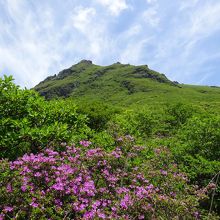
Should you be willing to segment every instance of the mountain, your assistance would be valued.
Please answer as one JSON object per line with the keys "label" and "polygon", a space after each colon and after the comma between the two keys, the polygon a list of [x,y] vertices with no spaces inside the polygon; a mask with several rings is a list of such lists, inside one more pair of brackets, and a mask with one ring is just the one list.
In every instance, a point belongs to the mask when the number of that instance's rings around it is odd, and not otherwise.
{"label": "mountain", "polygon": [[118,62],[108,66],[101,66],[93,64],[92,61],[87,60],[83,60],[69,68],[63,70],[56,75],[50,76],[33,88],[48,99],[57,98],[64,98],[71,97],[77,100],[90,102],[91,101],[98,101],[107,102],[124,106],[137,105],[141,106],[146,104],[153,105],[177,101],[195,102],[206,105],[220,103],[220,88],[216,87],[200,86],[186,85],[171,81],[165,75],[152,70],[146,65],[136,66],[128,64],[122,64]]}

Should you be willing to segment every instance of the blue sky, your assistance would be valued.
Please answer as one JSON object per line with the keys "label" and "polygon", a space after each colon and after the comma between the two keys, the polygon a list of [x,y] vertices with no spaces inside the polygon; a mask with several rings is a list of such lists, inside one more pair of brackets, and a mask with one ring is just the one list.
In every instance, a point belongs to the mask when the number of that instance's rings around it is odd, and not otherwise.
{"label": "blue sky", "polygon": [[0,0],[0,74],[12,74],[19,85],[31,88],[49,75],[52,75],[78,62],[82,59],[88,59],[99,65],[108,65],[118,61],[135,65],[146,64],[151,68],[165,74],[172,80],[176,80],[182,83],[220,86],[220,0],[214,0],[105,0],[9,0]]}

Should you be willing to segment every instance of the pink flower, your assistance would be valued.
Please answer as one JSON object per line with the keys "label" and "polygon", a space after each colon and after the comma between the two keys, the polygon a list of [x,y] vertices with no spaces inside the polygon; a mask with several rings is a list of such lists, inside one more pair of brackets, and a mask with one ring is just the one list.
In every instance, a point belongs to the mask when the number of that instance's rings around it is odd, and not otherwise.
{"label": "pink flower", "polygon": [[0,214],[0,220],[4,220],[5,214]]}
{"label": "pink flower", "polygon": [[167,176],[168,172],[167,174],[167,171],[161,169],[160,171],[162,175]]}
{"label": "pink flower", "polygon": [[63,204],[60,199],[55,199],[55,204],[60,207],[63,205]]}
{"label": "pink flower", "polygon": [[104,219],[106,219],[106,215],[105,214],[98,211],[98,213],[97,213],[99,218]]}
{"label": "pink flower", "polygon": [[22,185],[21,188],[22,192],[25,192],[27,190],[27,186],[26,185]]}
{"label": "pink flower", "polygon": [[89,157],[98,156],[102,156],[103,154],[102,149],[100,148],[95,148],[97,149],[92,149],[87,151],[86,156]]}
{"label": "pink flower", "polygon": [[13,207],[7,206],[5,206],[4,209],[5,212],[12,212],[13,211]]}
{"label": "pink flower", "polygon": [[93,210],[89,211],[88,211],[83,215],[83,219],[87,220],[91,220],[94,219],[96,212]]}
{"label": "pink flower", "polygon": [[126,135],[125,138],[130,141],[134,141],[134,137],[133,137],[130,135]]}
{"label": "pink flower", "polygon": [[111,155],[116,158],[120,158],[121,156],[121,152],[119,151],[112,151]]}
{"label": "pink flower", "polygon": [[101,202],[99,200],[95,201],[92,205],[92,207],[95,211],[101,204]]}
{"label": "pink flower", "polygon": [[133,202],[130,196],[131,195],[126,194],[122,200],[121,199],[120,206],[124,209],[128,209],[128,207],[133,205]]}
{"label": "pink flower", "polygon": [[119,141],[123,141],[123,139],[124,138],[120,137],[116,140]]}
{"label": "pink flower", "polygon": [[199,218],[200,216],[199,212],[195,211],[197,212],[194,212],[194,215],[196,219],[201,219]]}
{"label": "pink flower", "polygon": [[35,208],[36,208],[40,205],[39,204],[35,202],[31,202],[30,205]]}
{"label": "pink flower", "polygon": [[216,184],[212,182],[206,187],[210,190],[215,190],[216,188]]}
{"label": "pink flower", "polygon": [[83,147],[87,147],[91,145],[91,142],[90,141],[82,140],[81,142],[80,140],[80,145],[85,146]]}
{"label": "pink flower", "polygon": [[125,187],[118,187],[120,188],[116,189],[117,194],[120,194],[130,192],[128,191],[130,190]]}
{"label": "pink flower", "polygon": [[95,194],[95,190],[96,192],[94,183],[91,179],[90,181],[84,183],[82,189],[81,187],[81,192],[83,192],[87,194],[87,196],[94,196]]}
{"label": "pink flower", "polygon": [[147,189],[144,188],[146,187],[137,187],[136,196],[140,199],[146,198],[147,197],[149,193]]}
{"label": "pink flower", "polygon": [[43,175],[39,172],[37,172],[33,175],[36,177],[41,177]]}
{"label": "pink flower", "polygon": [[9,182],[6,187],[7,192],[11,193],[13,191],[12,188],[11,184]]}
{"label": "pink flower", "polygon": [[57,183],[53,185],[52,188],[58,191],[63,191],[64,190],[64,186],[63,183]]}

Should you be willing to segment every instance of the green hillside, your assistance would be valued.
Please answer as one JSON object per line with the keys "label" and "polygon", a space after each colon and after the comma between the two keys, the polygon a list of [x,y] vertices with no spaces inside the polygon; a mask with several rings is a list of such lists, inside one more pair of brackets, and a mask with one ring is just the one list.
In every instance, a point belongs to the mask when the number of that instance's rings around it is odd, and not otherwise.
{"label": "green hillside", "polygon": [[220,88],[216,87],[201,86],[185,85],[170,81],[165,75],[149,69],[147,65],[135,66],[127,64],[116,63],[109,66],[100,66],[93,64],[91,61],[83,60],[82,61],[68,69],[63,70],[58,74],[47,78],[36,86],[34,89],[44,96],[48,99],[59,97],[72,97],[77,101],[102,101],[123,106],[127,106],[134,107],[146,105],[159,105],[168,103],[183,102],[187,102],[204,106],[215,106],[220,104]]}
{"label": "green hillside", "polygon": [[[110,206],[103,205],[102,210],[111,219],[125,219],[124,215],[129,213],[129,219],[157,219],[219,219],[220,213],[220,115],[220,88],[214,87],[186,85],[171,81],[164,75],[149,69],[147,65],[137,66],[127,65],[118,63],[104,67],[95,65],[90,61],[84,60],[70,68],[62,71],[57,75],[49,77],[31,90],[23,89],[13,83],[13,77],[4,76],[0,81],[0,186],[0,217],[7,213],[8,219],[18,215],[20,219],[35,219],[36,215],[41,219],[65,219],[67,214],[69,219],[86,219],[87,210],[93,209],[93,205],[107,197]],[[81,179],[85,180],[85,190],[71,191]],[[111,214],[116,205],[116,217],[112,218]],[[38,208],[40,203],[44,208],[42,212]],[[82,210],[78,210],[79,203],[83,205]],[[109,189],[105,193],[103,198],[103,188]],[[129,201],[128,205],[124,205],[124,200]],[[62,205],[57,208],[57,202]]]}
{"label": "green hillside", "polygon": [[[163,148],[163,146],[167,146],[172,153],[172,157],[182,171],[186,173],[191,183],[204,187],[207,191],[207,186],[211,183],[216,185],[211,192],[207,194],[209,199],[201,202],[200,206],[208,210],[215,210],[219,215],[220,209],[220,188],[217,184],[220,174],[220,119],[219,115],[220,111],[220,87],[212,86],[208,86],[188,85],[169,80],[165,75],[150,69],[146,65],[136,66],[128,64],[115,63],[109,66],[98,66],[87,60],[83,60],[68,69],[63,70],[59,74],[49,77],[37,85],[34,89],[49,100],[64,98],[67,103],[73,103],[77,105],[77,112],[88,117],[87,125],[92,129],[92,134],[89,134],[88,139],[107,149],[115,143],[114,138],[125,135],[130,135],[135,138],[136,143],[147,146],[147,149]],[[150,157],[148,152],[143,162],[145,164]],[[166,164],[173,163],[170,159]]]}

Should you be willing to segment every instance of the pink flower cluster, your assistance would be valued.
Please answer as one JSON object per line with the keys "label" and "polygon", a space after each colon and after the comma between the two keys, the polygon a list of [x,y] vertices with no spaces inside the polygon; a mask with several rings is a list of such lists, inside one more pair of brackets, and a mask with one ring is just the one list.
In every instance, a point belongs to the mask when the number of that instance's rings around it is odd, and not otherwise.
{"label": "pink flower cluster", "polygon": [[[129,160],[119,147],[110,152],[106,152],[100,148],[96,148],[92,149],[88,148],[91,143],[87,141],[81,141],[80,145],[84,147],[66,146],[66,151],[62,152],[58,152],[52,149],[46,149],[42,153],[26,155],[19,159],[9,164],[12,178],[9,179],[5,185],[4,191],[8,198],[4,203],[0,203],[0,219],[7,215],[13,218],[20,212],[29,220],[31,213],[38,209],[38,213],[51,218],[51,208],[56,215],[67,216],[71,219],[144,219],[156,217],[159,207],[163,207],[161,197],[165,198],[168,203],[171,198],[170,194],[166,195],[162,194],[159,188],[154,186],[145,176],[138,167],[129,166]],[[162,175],[166,175],[165,171],[161,171]],[[172,199],[171,202],[177,202]]]}
{"label": "pink flower cluster", "polygon": [[92,143],[91,142],[86,140],[82,140],[81,142],[80,140],[80,145],[81,145],[85,147],[89,147]]}

